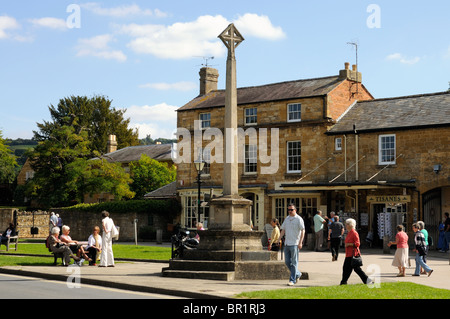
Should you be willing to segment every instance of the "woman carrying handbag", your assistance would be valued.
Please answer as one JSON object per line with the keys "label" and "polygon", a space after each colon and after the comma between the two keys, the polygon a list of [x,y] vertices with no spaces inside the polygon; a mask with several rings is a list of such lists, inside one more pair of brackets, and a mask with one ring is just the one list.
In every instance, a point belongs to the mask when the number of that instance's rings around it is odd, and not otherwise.
{"label": "woman carrying handbag", "polygon": [[343,266],[343,272],[342,276],[341,285],[346,285],[349,278],[353,270],[356,272],[363,282],[365,284],[369,284],[372,282],[361,268],[362,264],[362,260],[360,254],[360,243],[359,234],[355,231],[356,225],[356,221],[350,218],[345,221],[345,225],[348,232],[345,241],[345,260]]}
{"label": "woman carrying handbag", "polygon": [[115,227],[113,220],[109,217],[109,213],[106,211],[102,211],[102,226],[103,230],[102,237],[102,250],[101,254],[99,267],[114,267],[114,257],[112,247],[112,241],[113,237],[112,232]]}

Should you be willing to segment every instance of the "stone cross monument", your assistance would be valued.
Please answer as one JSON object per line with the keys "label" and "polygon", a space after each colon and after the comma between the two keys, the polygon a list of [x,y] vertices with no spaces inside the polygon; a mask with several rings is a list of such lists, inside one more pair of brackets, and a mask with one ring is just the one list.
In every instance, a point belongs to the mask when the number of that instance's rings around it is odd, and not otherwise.
{"label": "stone cross monument", "polygon": [[238,168],[237,103],[236,65],[235,52],[236,48],[244,39],[234,25],[230,24],[219,36],[227,48],[228,52],[226,67],[225,113],[224,132],[225,133],[224,154],[223,197],[212,199],[210,205],[210,220],[208,229],[215,230],[250,231],[251,207],[251,201],[240,197],[238,193],[238,185],[239,181]]}
{"label": "stone cross monument", "polygon": [[241,197],[238,193],[239,177],[238,173],[237,116],[237,97],[235,49],[244,39],[232,23],[219,36],[228,49],[226,80],[225,115],[224,131],[225,133],[224,160],[223,196],[211,199],[210,204],[210,216],[208,226],[208,230],[198,231],[200,242],[197,249],[186,250],[181,259],[171,259],[169,268],[163,269],[163,276],[224,280],[247,279],[263,280],[268,279],[285,279],[289,278],[289,272],[283,261],[278,260],[277,252],[263,251],[261,241],[262,231],[255,231],[250,228],[251,212],[251,201]]}
{"label": "stone cross monument", "polygon": [[237,93],[236,68],[235,49],[244,39],[234,25],[235,24],[230,24],[219,36],[219,37],[228,49],[228,55],[226,65],[225,121],[224,126],[225,133],[224,158],[223,196],[234,196],[238,195],[238,174],[237,129]]}

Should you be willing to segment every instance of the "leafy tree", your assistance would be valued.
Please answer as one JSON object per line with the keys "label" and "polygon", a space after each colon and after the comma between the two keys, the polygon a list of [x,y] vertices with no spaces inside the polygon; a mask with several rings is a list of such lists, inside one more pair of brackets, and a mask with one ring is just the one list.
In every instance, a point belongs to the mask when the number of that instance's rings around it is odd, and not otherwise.
{"label": "leafy tree", "polygon": [[2,136],[2,132],[0,130],[0,183],[6,183],[8,184],[14,181],[16,176],[15,169],[18,165],[15,157],[12,151],[6,143]]}
{"label": "leafy tree", "polygon": [[27,195],[36,199],[42,204],[49,207],[60,205],[65,206],[73,203],[77,196],[75,191],[69,187],[72,176],[69,171],[72,168],[68,165],[80,158],[87,158],[90,154],[88,137],[86,132],[75,133],[74,127],[64,125],[60,127],[55,127],[49,134],[48,138],[39,142],[29,156],[30,160],[31,166],[35,172],[33,179],[27,185]]}
{"label": "leafy tree", "polygon": [[34,131],[34,139],[40,141],[48,139],[54,129],[64,126],[70,126],[74,128],[74,133],[79,134],[83,131],[87,132],[89,142],[90,140],[89,148],[92,152],[91,155],[102,154],[106,152],[108,136],[112,134],[116,135],[118,144],[118,148],[123,148],[128,146],[139,145],[138,132],[128,128],[130,120],[123,117],[125,110],[118,110],[111,106],[111,101],[102,96],[95,96],[91,98],[84,96],[73,96],[60,99],[57,106],[50,105],[49,109],[52,121],[44,121],[44,123],[38,123],[39,132]]}
{"label": "leafy tree", "polygon": [[176,169],[174,166],[170,167],[165,163],[157,161],[144,154],[143,154],[138,162],[133,162],[129,164],[130,174],[133,181],[130,188],[136,193],[136,198],[140,198],[147,193],[157,189],[176,180]]}
{"label": "leafy tree", "polygon": [[[106,152],[108,137],[111,133],[116,135],[119,148],[135,145],[139,145],[138,132],[128,128],[129,120],[123,118],[124,110],[117,110],[111,106],[111,101],[102,96],[95,96],[91,98],[84,96],[73,96],[61,99],[56,107],[51,105],[49,109],[52,120],[37,124],[39,131],[34,131],[34,140],[39,143],[29,154],[31,165],[35,173],[34,178],[28,183],[26,192],[27,196],[37,199],[40,205],[49,207],[70,205],[83,200],[83,192],[94,193],[97,186],[99,191],[107,191],[113,193],[118,198],[126,197],[130,198],[134,195],[129,189],[129,177],[117,167],[103,163],[94,166],[94,162],[88,162],[88,160]],[[95,168],[92,172],[84,171],[90,168]]]}
{"label": "leafy tree", "polygon": [[69,174],[68,179],[69,181],[67,185],[69,190],[76,194],[79,202],[83,202],[84,198],[84,195],[88,194],[92,195],[99,192],[105,192],[114,195],[115,199],[119,200],[123,198],[133,198],[135,193],[131,191],[129,185],[132,181],[129,174],[125,172],[120,163],[110,163],[104,159],[87,160],[85,159],[78,159],[67,165]]}

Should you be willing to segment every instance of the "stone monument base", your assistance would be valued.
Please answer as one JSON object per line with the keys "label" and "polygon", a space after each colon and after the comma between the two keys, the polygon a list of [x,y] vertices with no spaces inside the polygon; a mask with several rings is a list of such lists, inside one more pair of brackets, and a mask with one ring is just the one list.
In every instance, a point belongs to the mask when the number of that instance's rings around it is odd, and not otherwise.
{"label": "stone monument base", "polygon": [[[288,280],[289,276],[289,271],[283,260],[278,260],[278,252],[267,251],[262,249],[261,238],[263,232],[258,231],[205,230],[207,231],[199,231],[200,239],[200,244],[197,249],[185,250],[183,257],[178,259],[171,259],[168,267],[163,269],[162,275],[168,277],[200,279],[206,279],[230,281],[235,280]],[[308,273],[302,273],[301,279],[308,279]]]}

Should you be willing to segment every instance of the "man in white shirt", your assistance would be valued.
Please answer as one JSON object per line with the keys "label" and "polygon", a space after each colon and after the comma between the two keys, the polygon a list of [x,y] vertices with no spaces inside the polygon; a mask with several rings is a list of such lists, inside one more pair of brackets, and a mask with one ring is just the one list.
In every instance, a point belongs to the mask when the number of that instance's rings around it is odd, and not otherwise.
{"label": "man in white shirt", "polygon": [[291,286],[297,282],[301,275],[301,273],[298,269],[298,255],[299,251],[302,247],[304,237],[305,229],[303,220],[297,213],[295,205],[291,204],[288,207],[288,212],[289,214],[284,221],[281,227],[280,239],[285,235],[285,246],[284,250],[285,256],[285,263],[290,271],[290,276],[288,285]]}

